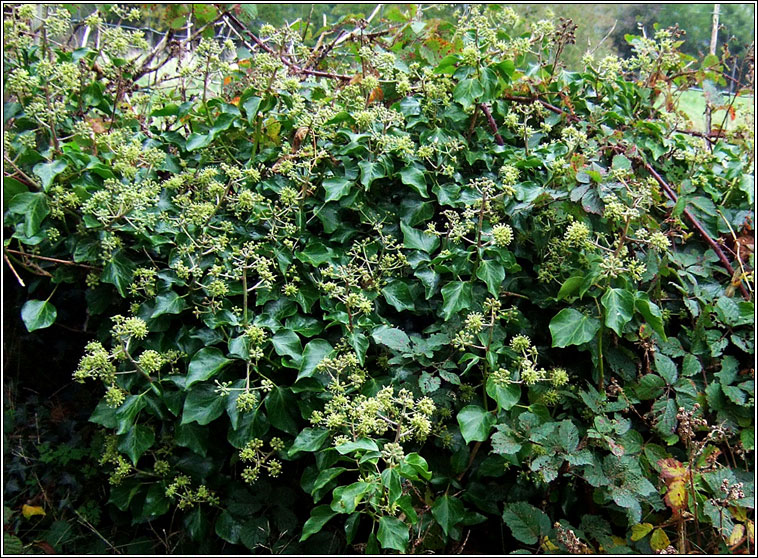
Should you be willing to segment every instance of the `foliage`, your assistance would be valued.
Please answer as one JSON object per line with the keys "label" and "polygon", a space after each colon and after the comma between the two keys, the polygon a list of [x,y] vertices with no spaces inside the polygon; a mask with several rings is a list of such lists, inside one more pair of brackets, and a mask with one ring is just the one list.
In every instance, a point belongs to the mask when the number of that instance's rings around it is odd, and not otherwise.
{"label": "foliage", "polygon": [[293,29],[264,26],[259,37],[247,31],[232,12],[223,14],[251,51],[251,58],[235,59],[235,44],[202,39],[174,76],[157,77],[157,66],[181,53],[168,43],[152,53],[136,31],[105,29],[100,47],[69,50],[57,40],[68,31],[68,12],[52,8],[40,23],[32,7],[16,6],[5,25],[5,212],[7,263],[30,281],[29,299],[19,311],[30,332],[55,324],[57,297],[66,291],[85,291],[92,336],[72,377],[105,394],[88,419],[103,429],[97,467],[108,474],[108,508],[136,525],[165,528],[164,549],[199,540],[207,553],[228,546],[272,551],[462,551],[471,532],[481,533],[478,550],[568,552],[730,551],[753,548],[754,325],[752,229],[754,135],[745,125],[706,140],[689,132],[688,120],[670,107],[674,93],[719,76],[721,60],[698,63],[681,52],[675,31],[659,30],[654,38],[628,37],[635,55],[625,60],[586,57],[583,71],[565,71],[559,55],[575,38],[571,20],[524,22],[509,8],[471,9],[454,25],[396,9],[384,14],[392,32],[326,39],[312,50]]}

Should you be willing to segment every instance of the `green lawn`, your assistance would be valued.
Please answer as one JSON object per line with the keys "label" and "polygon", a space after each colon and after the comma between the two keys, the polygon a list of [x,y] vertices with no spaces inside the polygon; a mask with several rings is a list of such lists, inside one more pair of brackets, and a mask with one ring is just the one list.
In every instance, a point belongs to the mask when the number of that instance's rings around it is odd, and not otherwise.
{"label": "green lawn", "polygon": [[[694,130],[700,131],[704,131],[705,127],[705,99],[702,91],[696,91],[690,90],[682,93],[679,99],[679,108],[685,112],[692,121]],[[732,120],[728,117],[724,126],[728,129],[741,123],[745,123],[745,118],[746,114],[754,114],[754,97],[738,97],[734,104],[736,119]],[[725,110],[718,110],[713,113],[712,124],[714,127],[721,124],[725,114]],[[725,104],[729,103],[729,98],[724,95]]]}

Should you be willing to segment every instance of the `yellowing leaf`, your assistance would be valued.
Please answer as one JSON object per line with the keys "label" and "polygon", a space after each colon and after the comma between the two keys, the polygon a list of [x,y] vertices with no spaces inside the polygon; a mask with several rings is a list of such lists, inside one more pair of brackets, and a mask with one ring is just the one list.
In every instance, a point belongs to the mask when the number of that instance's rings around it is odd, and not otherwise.
{"label": "yellowing leaf", "polygon": [[687,471],[683,464],[674,458],[668,458],[666,459],[662,459],[657,462],[658,465],[661,469],[660,477],[667,485],[676,480],[682,480],[687,476]]}
{"label": "yellowing leaf", "polygon": [[731,547],[736,545],[742,540],[745,535],[746,530],[744,525],[740,523],[734,525],[734,527],[726,542],[727,546]]}
{"label": "yellowing leaf", "polygon": [[24,504],[22,507],[22,515],[27,519],[33,516],[38,515],[44,516],[47,514],[42,507],[38,506],[32,506]]}
{"label": "yellowing leaf", "polygon": [[658,528],[654,530],[650,540],[650,545],[653,550],[659,551],[665,549],[670,545],[670,541],[668,537],[662,529]]}
{"label": "yellowing leaf", "polygon": [[749,520],[746,522],[747,528],[747,532],[749,541],[751,545],[754,545],[754,525],[753,521]]}
{"label": "yellowing leaf", "polygon": [[664,499],[665,503],[675,512],[679,512],[686,506],[688,498],[686,481],[677,479],[670,483]]}
{"label": "yellowing leaf", "polygon": [[555,553],[560,550],[549,538],[545,538],[543,544],[542,542],[541,549],[546,552],[550,554]]}
{"label": "yellowing leaf", "polygon": [[653,529],[653,525],[649,523],[643,523],[641,524],[636,524],[632,526],[632,531],[631,540],[636,542],[640,540],[646,536]]}

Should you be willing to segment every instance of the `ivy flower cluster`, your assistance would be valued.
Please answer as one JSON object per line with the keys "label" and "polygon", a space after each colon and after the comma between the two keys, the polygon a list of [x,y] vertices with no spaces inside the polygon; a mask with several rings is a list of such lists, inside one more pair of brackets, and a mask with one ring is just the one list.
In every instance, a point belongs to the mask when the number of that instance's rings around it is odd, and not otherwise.
{"label": "ivy flower cluster", "polygon": [[260,476],[261,472],[265,470],[270,477],[274,478],[279,476],[282,471],[282,462],[271,457],[284,449],[284,443],[279,437],[274,437],[269,442],[270,451],[263,451],[264,445],[263,439],[255,438],[249,441],[239,452],[239,457],[243,462],[252,464],[245,467],[241,474],[242,479],[249,484],[254,484]]}

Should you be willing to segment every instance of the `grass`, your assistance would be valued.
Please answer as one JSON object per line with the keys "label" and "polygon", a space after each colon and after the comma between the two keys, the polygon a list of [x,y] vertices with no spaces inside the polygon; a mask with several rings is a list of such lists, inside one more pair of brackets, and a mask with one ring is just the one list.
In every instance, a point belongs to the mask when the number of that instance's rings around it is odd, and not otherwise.
{"label": "grass", "polygon": [[[689,90],[682,93],[679,99],[678,108],[684,111],[691,120],[693,125],[692,130],[705,131],[705,99],[702,91]],[[754,115],[754,97],[738,97],[734,103],[735,115],[735,119],[727,118],[724,126],[728,129],[732,128],[738,125],[747,123],[746,116],[748,114]],[[713,112],[712,123],[714,127],[722,124],[726,111],[724,110],[717,110]],[[724,99],[724,104],[728,104],[729,99],[725,94]]]}

